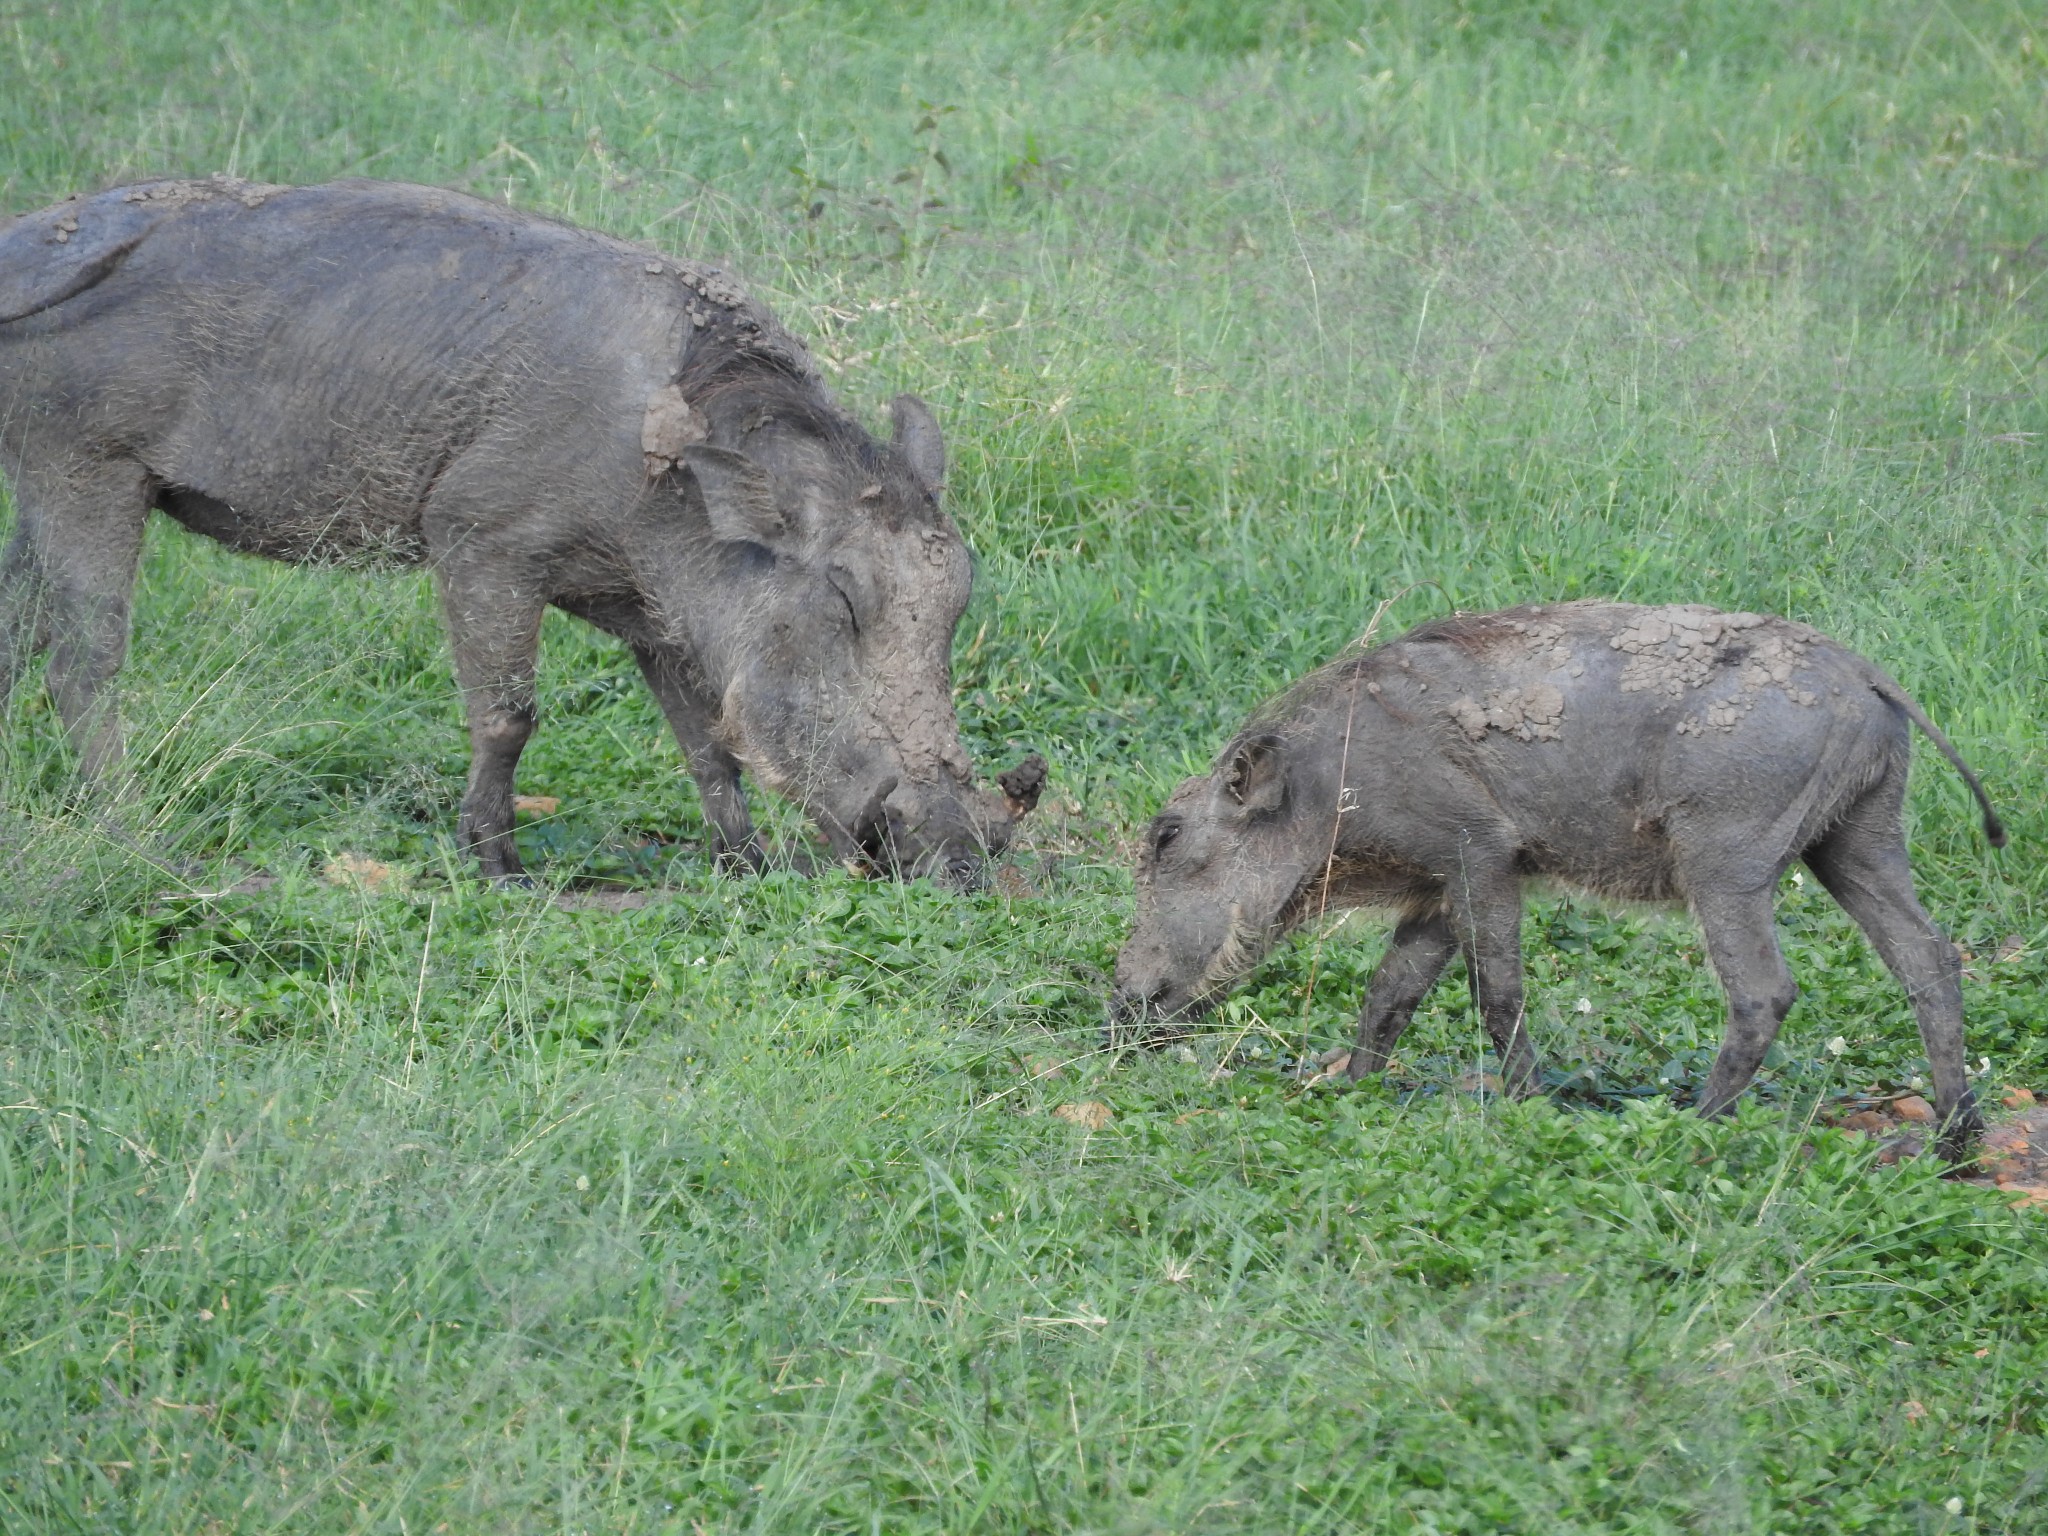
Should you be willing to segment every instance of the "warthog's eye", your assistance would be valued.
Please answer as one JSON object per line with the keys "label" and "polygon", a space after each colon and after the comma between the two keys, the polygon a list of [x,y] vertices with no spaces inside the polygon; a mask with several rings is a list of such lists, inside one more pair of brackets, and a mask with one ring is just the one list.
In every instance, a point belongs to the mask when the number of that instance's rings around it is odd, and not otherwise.
{"label": "warthog's eye", "polygon": [[1182,829],[1182,823],[1176,818],[1164,818],[1156,822],[1153,830],[1151,851],[1155,861],[1179,835]]}

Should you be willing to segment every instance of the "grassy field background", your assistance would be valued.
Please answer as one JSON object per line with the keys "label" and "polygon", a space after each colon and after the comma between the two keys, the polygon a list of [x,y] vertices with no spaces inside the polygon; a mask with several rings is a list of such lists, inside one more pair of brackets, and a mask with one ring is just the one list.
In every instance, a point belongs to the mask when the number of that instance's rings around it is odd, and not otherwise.
{"label": "grassy field background", "polygon": [[[623,652],[554,618],[522,790],[561,801],[522,833],[540,893],[479,888],[448,846],[465,744],[426,580],[283,571],[155,529],[125,685],[148,854],[102,836],[37,689],[19,693],[0,736],[0,1523],[15,1532],[2031,1532],[2048,1528],[2048,1218],[1813,1124],[1828,1097],[1923,1072],[1905,1001],[1839,911],[1788,881],[1782,930],[1804,993],[1757,1094],[1732,1124],[1702,1127],[1673,1102],[1718,1040],[1721,1006],[1684,921],[1551,902],[1530,923],[1532,1022],[1558,1097],[1511,1106],[1460,1089],[1486,1062],[1460,986],[1440,990],[1386,1085],[1303,1092],[1281,1067],[1345,1038],[1384,929],[1361,920],[1276,954],[1186,1060],[1096,1054],[1104,976],[1128,922],[1130,834],[1259,697],[1356,637],[1383,600],[1388,631],[1455,608],[1601,594],[1783,611],[1865,649],[1913,690],[1980,770],[2016,835],[1993,856],[1956,776],[1926,753],[1911,804],[1923,895],[1969,951],[1968,1040],[1988,1084],[2048,1087],[2043,408],[2048,332],[2048,27],[2008,0],[1670,4],[1160,0],[720,6],[75,0],[0,6],[0,210],[149,174],[378,175],[466,187],[734,267],[780,311],[869,420],[902,387],[930,397],[950,433],[952,507],[982,562],[956,655],[963,723],[978,753],[1043,748],[1057,779],[1012,877],[990,894],[710,870],[691,788]],[[1050,1113],[1080,1102],[1111,1111],[1094,1130]]]}

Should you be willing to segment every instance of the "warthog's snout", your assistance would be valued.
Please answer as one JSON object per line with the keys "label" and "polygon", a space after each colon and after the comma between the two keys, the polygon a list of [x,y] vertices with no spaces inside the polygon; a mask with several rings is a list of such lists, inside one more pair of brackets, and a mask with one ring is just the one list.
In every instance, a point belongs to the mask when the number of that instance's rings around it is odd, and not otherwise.
{"label": "warthog's snout", "polygon": [[944,887],[962,891],[978,889],[986,881],[988,861],[1009,846],[1018,821],[1036,807],[1047,773],[1044,758],[1035,753],[999,776],[1000,793],[949,783],[937,787],[905,785],[893,775],[875,788],[846,827],[847,847],[840,852],[875,873],[906,879],[927,878]]}
{"label": "warthog's snout", "polygon": [[1112,1048],[1133,1047],[1156,1049],[1184,1040],[1189,1035],[1192,1022],[1207,1010],[1200,1003],[1174,999],[1172,986],[1163,980],[1151,986],[1119,980],[1111,990],[1105,1023],[1105,1043]]}

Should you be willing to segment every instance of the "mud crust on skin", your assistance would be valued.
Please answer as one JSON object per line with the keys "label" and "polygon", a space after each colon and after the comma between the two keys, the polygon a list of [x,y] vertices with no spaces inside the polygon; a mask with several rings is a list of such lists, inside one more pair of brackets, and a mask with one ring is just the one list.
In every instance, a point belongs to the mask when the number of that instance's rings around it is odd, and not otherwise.
{"label": "mud crust on skin", "polygon": [[1473,742],[1481,741],[1490,728],[1526,742],[1536,740],[1554,741],[1560,739],[1566,704],[1561,690],[1547,682],[1535,682],[1516,688],[1488,690],[1482,702],[1463,695],[1449,706],[1451,715]]}

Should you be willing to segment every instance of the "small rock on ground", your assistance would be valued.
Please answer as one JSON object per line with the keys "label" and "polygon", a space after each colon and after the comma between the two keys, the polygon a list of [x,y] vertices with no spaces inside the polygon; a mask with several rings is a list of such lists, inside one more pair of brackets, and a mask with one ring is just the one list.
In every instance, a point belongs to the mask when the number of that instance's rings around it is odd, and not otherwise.
{"label": "small rock on ground", "polygon": [[1891,1104],[1892,1113],[1900,1120],[1916,1123],[1931,1123],[1935,1117],[1933,1108],[1924,1097],[1912,1093],[1895,1099]]}
{"label": "small rock on ground", "polygon": [[1108,1105],[1099,1101],[1082,1101],[1057,1106],[1051,1112],[1052,1116],[1080,1127],[1090,1132],[1102,1130],[1113,1119],[1113,1112]]}

